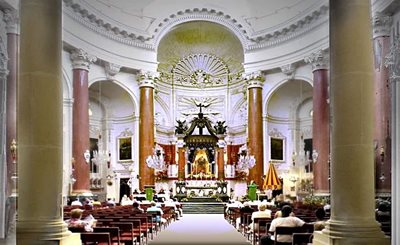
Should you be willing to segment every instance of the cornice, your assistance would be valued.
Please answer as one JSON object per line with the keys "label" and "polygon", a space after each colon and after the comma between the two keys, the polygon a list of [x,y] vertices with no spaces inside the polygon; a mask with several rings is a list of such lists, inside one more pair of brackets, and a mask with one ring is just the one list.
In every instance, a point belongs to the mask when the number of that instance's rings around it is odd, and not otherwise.
{"label": "cornice", "polygon": [[76,3],[72,0],[63,0],[64,4],[63,12],[76,21],[80,23],[93,31],[102,35],[108,38],[122,43],[127,45],[150,50],[154,50],[153,45],[145,42],[151,39],[150,37],[145,37],[141,35],[137,35],[134,33],[128,33],[127,31],[120,28],[112,25],[99,18],[93,14],[89,13],[88,10],[82,8],[82,6]]}
{"label": "cornice", "polygon": [[267,33],[263,32],[259,34],[251,33],[248,25],[245,21],[234,18],[227,13],[213,9],[203,8],[196,8],[179,11],[164,18],[154,27],[149,32],[146,36],[142,34],[138,34],[125,30],[118,26],[113,25],[95,15],[73,0],[63,0],[65,6],[62,11],[73,19],[90,29],[110,39],[135,47],[151,50],[155,51],[163,36],[171,30],[176,25],[186,22],[198,20],[204,20],[220,24],[228,28],[238,37],[242,44],[245,51],[261,49],[276,45],[294,39],[307,33],[317,27],[328,22],[328,3],[324,4],[320,8],[305,16],[297,22],[273,31]]}

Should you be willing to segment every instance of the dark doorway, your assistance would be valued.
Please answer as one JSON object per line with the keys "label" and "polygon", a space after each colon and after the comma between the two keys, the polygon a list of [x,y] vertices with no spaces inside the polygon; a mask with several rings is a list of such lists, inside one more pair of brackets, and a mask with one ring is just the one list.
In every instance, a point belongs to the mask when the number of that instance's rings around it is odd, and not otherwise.
{"label": "dark doorway", "polygon": [[126,195],[129,197],[131,193],[131,188],[128,184],[128,183],[130,179],[128,178],[121,178],[120,181],[120,198],[121,200],[123,196]]}

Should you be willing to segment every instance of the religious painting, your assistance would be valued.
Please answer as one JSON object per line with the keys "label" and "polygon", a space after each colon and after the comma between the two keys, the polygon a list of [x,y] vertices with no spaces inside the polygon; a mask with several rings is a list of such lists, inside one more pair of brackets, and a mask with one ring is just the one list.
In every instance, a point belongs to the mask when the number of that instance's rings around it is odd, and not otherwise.
{"label": "religious painting", "polygon": [[197,175],[201,173],[206,176],[211,174],[211,170],[210,165],[207,154],[207,150],[205,149],[197,149],[195,153],[195,157],[192,168],[192,175]]}
{"label": "religious painting", "polygon": [[118,147],[118,151],[117,149],[118,155],[118,161],[122,162],[127,161],[131,161],[133,160],[132,153],[132,137],[130,136],[126,137],[118,137],[117,145]]}
{"label": "religious painting", "polygon": [[285,160],[284,155],[285,157],[285,143],[284,138],[272,137],[270,137],[270,160],[273,161],[283,161]]}

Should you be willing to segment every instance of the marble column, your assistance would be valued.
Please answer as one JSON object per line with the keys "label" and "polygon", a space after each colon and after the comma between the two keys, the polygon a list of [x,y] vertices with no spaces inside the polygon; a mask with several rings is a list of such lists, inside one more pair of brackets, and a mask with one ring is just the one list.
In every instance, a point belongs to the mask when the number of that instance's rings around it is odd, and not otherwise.
{"label": "marble column", "polygon": [[[7,87],[7,77],[8,73],[7,66],[7,50],[3,49],[5,43],[0,43],[0,126],[0,142],[1,148],[0,155],[0,159],[3,164],[0,165],[0,174],[3,178],[0,179],[0,233],[0,239],[6,237],[9,226],[13,221],[15,217],[15,196],[11,197],[11,192],[10,190],[13,185],[10,174],[7,177],[8,164],[6,164],[7,155],[11,153],[10,148],[6,143],[6,107],[7,95],[6,91]],[[10,167],[14,167],[11,164]],[[7,176],[6,178],[3,177]]]}
{"label": "marble column", "polygon": [[391,46],[389,54],[385,62],[390,69],[391,101],[392,112],[391,117],[392,121],[391,125],[392,135],[392,155],[391,157],[392,173],[391,179],[392,183],[392,193],[391,197],[392,203],[392,208],[391,213],[392,219],[391,223],[392,225],[391,234],[392,244],[395,245],[400,244],[400,234],[397,232],[400,228],[400,170],[399,166],[400,160],[400,153],[398,150],[400,147],[400,64],[400,36],[396,35]]}
{"label": "marble column", "polygon": [[314,232],[313,244],[333,244],[337,245],[346,244],[390,244],[390,238],[384,236],[379,224],[375,219],[375,200],[373,149],[373,84],[372,49],[370,19],[370,2],[362,0],[330,0],[330,62],[331,67],[330,98],[332,113],[332,149],[331,154],[332,158],[331,169],[331,217],[324,230]]}
{"label": "marble column", "polygon": [[374,107],[375,108],[374,115],[375,122],[374,127],[374,155],[376,172],[375,176],[376,190],[377,194],[390,195],[391,189],[391,181],[390,177],[391,173],[391,97],[391,89],[388,70],[385,66],[384,58],[389,53],[390,45],[390,33],[392,21],[392,17],[377,13],[373,18],[373,34],[374,56]]}
{"label": "marble column", "polygon": [[218,145],[217,153],[217,157],[218,175],[218,180],[224,180],[225,178],[224,158],[224,155],[226,143],[224,140],[224,135],[217,135],[218,137],[218,141],[217,145]]}
{"label": "marble column", "polygon": [[263,112],[262,103],[262,91],[264,78],[259,73],[255,73],[248,76],[248,131],[248,146],[250,155],[254,155],[256,160],[256,164],[251,170],[250,168],[248,179],[249,181],[254,180],[257,185],[261,190],[263,184],[262,180],[264,160],[263,162],[263,152],[264,148],[263,139],[263,127],[262,110]]}
{"label": "marble column", "polygon": [[328,65],[329,59],[327,51],[320,50],[305,58],[305,61],[312,64],[313,78],[313,137],[312,141],[313,147],[313,172],[313,177],[314,195],[322,195],[326,196],[330,194],[329,185],[329,160],[330,138],[330,129],[328,95]]}
{"label": "marble column", "polygon": [[62,185],[63,173],[62,158],[63,152],[62,135],[62,102],[63,98],[62,93],[61,53],[62,49],[62,0],[21,0],[21,39],[20,71],[17,86],[17,133],[18,151],[17,155],[18,163],[18,202],[17,245],[80,244],[79,234],[71,234],[63,220],[62,213]]}
{"label": "marble column", "polygon": [[17,163],[15,158],[9,149],[13,141],[16,142],[16,111],[17,91],[16,87],[18,70],[19,42],[19,18],[17,12],[14,10],[5,9],[3,18],[6,24],[7,38],[7,50],[8,58],[7,67],[9,71],[7,78],[7,82],[6,121],[7,132],[6,141],[7,150],[6,148],[7,164],[7,180],[8,184],[6,190],[6,195],[16,196],[16,185],[15,181],[16,175]]}
{"label": "marble column", "polygon": [[185,178],[185,168],[186,162],[185,151],[185,147],[184,149],[185,144],[183,139],[183,135],[181,136],[178,135],[178,140],[176,144],[176,145],[178,149],[178,179],[180,180],[184,180]]}
{"label": "marble column", "polygon": [[96,57],[90,55],[81,49],[73,50],[70,56],[72,62],[73,74],[73,95],[74,99],[73,110],[73,119],[72,154],[74,161],[73,160],[74,176],[76,181],[73,185],[72,195],[91,195],[90,186],[90,159],[86,156],[85,158],[85,153],[89,153],[89,113],[88,115],[89,107],[89,99],[88,76],[90,64],[96,61]]}
{"label": "marble column", "polygon": [[145,185],[155,185],[154,176],[154,169],[148,167],[145,161],[148,156],[153,154],[155,132],[154,131],[154,87],[155,75],[149,72],[145,73],[141,72],[139,75],[140,101],[140,108],[139,135],[139,168],[140,180],[139,187],[142,191]]}

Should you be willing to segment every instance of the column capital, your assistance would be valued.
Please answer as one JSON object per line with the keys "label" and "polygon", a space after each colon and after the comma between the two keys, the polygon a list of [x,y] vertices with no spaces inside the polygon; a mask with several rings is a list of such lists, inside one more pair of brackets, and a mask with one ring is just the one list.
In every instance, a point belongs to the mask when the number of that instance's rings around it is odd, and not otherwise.
{"label": "column capital", "polygon": [[159,73],[157,72],[146,71],[140,70],[137,76],[139,85],[139,88],[145,87],[149,87],[154,88],[155,86],[155,81],[157,81],[159,76]]}
{"label": "column capital", "polygon": [[262,75],[261,71],[258,71],[254,72],[245,74],[245,78],[247,86],[247,89],[254,88],[263,88],[263,84],[265,80],[264,76]]}
{"label": "column capital", "polygon": [[391,27],[393,19],[392,16],[386,15],[382,13],[378,12],[373,16],[372,20],[373,32],[373,38],[381,37],[386,36],[390,36]]}
{"label": "column capital", "polygon": [[89,54],[83,50],[81,49],[77,49],[72,51],[70,56],[72,63],[73,70],[74,69],[81,69],[89,71],[90,67],[90,64],[94,63],[97,59],[98,58],[94,56]]}
{"label": "column capital", "polygon": [[115,63],[105,62],[105,70],[107,78],[109,78],[109,79],[113,77],[117,74],[118,74],[122,66],[121,65],[113,64]]}
{"label": "column capital", "polygon": [[312,53],[308,56],[304,58],[304,60],[306,63],[310,63],[312,66],[312,70],[313,72],[317,70],[326,69],[328,69],[329,65],[329,54],[327,50],[319,50],[316,52]]}
{"label": "column capital", "polygon": [[19,34],[19,17],[17,11],[9,9],[5,9],[4,12],[3,19],[6,24],[6,30],[7,34]]}

